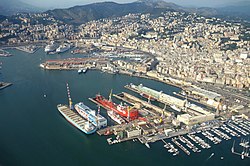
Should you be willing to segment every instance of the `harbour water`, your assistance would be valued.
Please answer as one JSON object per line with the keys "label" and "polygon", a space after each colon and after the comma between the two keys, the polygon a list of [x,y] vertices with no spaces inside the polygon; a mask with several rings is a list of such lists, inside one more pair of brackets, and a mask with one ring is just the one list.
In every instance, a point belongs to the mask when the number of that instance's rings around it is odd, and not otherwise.
{"label": "harbour water", "polygon": [[[182,152],[178,156],[174,156],[166,151],[161,141],[151,144],[150,149],[138,142],[127,142],[110,146],[108,144],[105,137],[101,137],[96,134],[92,135],[86,135],[75,128],[64,119],[57,110],[57,104],[67,104],[66,82],[70,84],[71,96],[74,103],[82,101],[94,110],[98,108],[87,98],[95,96],[98,92],[107,97],[111,89],[116,93],[123,91],[131,92],[125,89],[124,85],[131,83],[138,84],[142,83],[147,86],[160,91],[161,90],[172,95],[172,92],[179,92],[178,88],[166,85],[162,83],[150,80],[122,75],[113,75],[96,71],[89,71],[85,74],[80,75],[75,71],[47,71],[40,68],[39,64],[49,59],[81,56],[83,55],[72,55],[68,52],[63,54],[47,55],[41,49],[33,54],[30,54],[15,50],[8,50],[14,56],[7,58],[0,58],[0,62],[3,62],[0,77],[0,81],[10,82],[14,85],[0,91],[0,165],[5,166],[17,166],[62,165],[88,165],[92,166],[103,165],[117,165],[121,166],[134,165],[139,165],[150,166],[155,165],[184,166],[195,165],[208,166],[212,165],[221,166],[227,165],[228,166],[250,166],[250,159],[241,160],[240,156],[231,154],[231,149],[234,138],[228,141],[224,141],[217,145],[212,145],[212,149],[205,149],[200,153],[191,153],[189,157]],[[104,110],[100,111],[105,115]],[[210,157],[213,152],[215,154],[210,158]],[[238,142],[241,138],[237,138]]]}

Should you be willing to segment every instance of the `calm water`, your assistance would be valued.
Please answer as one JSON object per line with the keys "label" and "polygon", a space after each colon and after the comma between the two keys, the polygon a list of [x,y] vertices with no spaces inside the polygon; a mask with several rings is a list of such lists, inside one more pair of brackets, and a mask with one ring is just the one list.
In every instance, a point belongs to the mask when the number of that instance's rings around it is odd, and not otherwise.
{"label": "calm water", "polygon": [[[92,108],[96,110],[96,105],[90,102],[87,98],[92,97],[97,93],[100,93],[107,97],[112,88],[114,93],[126,91],[123,86],[131,82],[135,84],[142,83],[155,89],[163,91],[170,94],[174,91],[178,91],[179,89],[155,81],[121,75],[112,75],[95,71],[88,71],[86,74],[78,75],[76,71],[46,71],[39,68],[39,64],[47,59],[73,57],[68,53],[57,55],[46,55],[41,48],[34,54],[28,54],[14,50],[9,50],[15,56],[7,58],[0,58],[0,62],[3,62],[2,70],[0,76],[0,80],[13,83],[15,85],[0,91],[0,165],[7,166],[40,166],[49,165],[53,166],[58,165],[72,166],[83,165],[89,166],[102,165],[117,165],[121,166],[134,165],[142,165],[147,166],[158,165],[181,166],[187,165],[218,166],[223,165],[232,166],[236,164],[239,166],[250,166],[250,159],[241,160],[239,156],[232,155],[230,149],[232,145],[232,141],[224,141],[218,145],[214,145],[210,150],[204,150],[199,154],[192,153],[189,157],[182,153],[178,156],[174,157],[165,150],[162,142],[151,144],[151,149],[137,142],[127,142],[115,145],[109,146],[106,141],[106,137],[101,137],[96,134],[92,135],[86,135],[69,124],[59,113],[56,108],[58,103],[66,104],[67,100],[65,83],[68,82],[70,86],[72,99],[74,103],[83,101]],[[211,159],[207,159],[213,151],[215,154]],[[224,160],[220,160],[221,156],[224,156]],[[43,97],[46,93],[46,98]]]}

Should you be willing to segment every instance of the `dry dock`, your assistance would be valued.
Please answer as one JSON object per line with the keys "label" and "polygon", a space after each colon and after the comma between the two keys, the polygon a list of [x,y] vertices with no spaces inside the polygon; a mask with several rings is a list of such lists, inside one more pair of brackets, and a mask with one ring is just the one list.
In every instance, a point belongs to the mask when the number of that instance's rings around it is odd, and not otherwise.
{"label": "dry dock", "polygon": [[118,95],[113,95],[117,98],[124,101],[129,103],[133,105],[134,106],[138,103],[140,103],[138,104],[147,108],[149,108],[149,110],[152,110],[152,114],[159,113],[157,114],[162,114],[164,111],[164,113],[166,116],[170,116],[171,114],[171,113],[163,109],[153,105],[147,102],[136,97],[125,92],[122,92],[122,93]]}

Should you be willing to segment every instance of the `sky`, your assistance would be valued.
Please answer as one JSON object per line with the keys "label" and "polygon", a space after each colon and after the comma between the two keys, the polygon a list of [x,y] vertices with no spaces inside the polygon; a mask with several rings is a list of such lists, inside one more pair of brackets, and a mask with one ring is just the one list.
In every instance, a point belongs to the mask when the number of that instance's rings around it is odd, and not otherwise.
{"label": "sky", "polygon": [[[121,3],[133,2],[137,0],[19,0],[26,3],[43,8],[64,8],[71,7],[77,5],[82,5],[96,2],[111,1]],[[235,3],[241,1],[247,1],[249,2],[250,0],[164,0],[168,2],[172,2],[182,6],[193,7],[214,7],[223,6],[229,4]]]}

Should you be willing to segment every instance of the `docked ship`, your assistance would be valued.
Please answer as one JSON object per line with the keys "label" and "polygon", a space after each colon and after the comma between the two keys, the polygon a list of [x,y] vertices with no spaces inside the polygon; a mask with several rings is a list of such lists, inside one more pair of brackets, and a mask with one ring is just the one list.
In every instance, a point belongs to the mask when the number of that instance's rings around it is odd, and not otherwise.
{"label": "docked ship", "polygon": [[96,127],[91,123],[88,121],[84,119],[79,115],[72,110],[66,105],[62,105],[61,104],[57,105],[57,108],[59,112],[63,115],[66,120],[81,131],[85,133],[86,134],[91,134],[95,132],[96,131]]}
{"label": "docked ship", "polygon": [[52,41],[50,44],[46,45],[44,51],[47,53],[55,51],[57,49],[57,45]]}
{"label": "docked ship", "polygon": [[70,44],[63,43],[65,44],[60,45],[56,50],[57,53],[61,53],[66,51],[70,49]]}
{"label": "docked ship", "polygon": [[181,112],[181,109],[177,107],[175,106],[177,105],[170,105],[171,108],[176,111]]}
{"label": "docked ship", "polygon": [[141,96],[147,99],[152,101],[156,101],[157,100],[153,97],[144,93],[140,93]]}
{"label": "docked ship", "polygon": [[121,104],[117,105],[117,104],[111,101],[111,96],[110,94],[109,100],[105,99],[104,97],[100,95],[96,95],[96,97],[94,99],[96,102],[109,110],[113,111],[119,115],[125,118],[130,121],[130,120],[134,120],[138,118],[138,110],[130,107],[130,106],[123,105]]}
{"label": "docked ship", "polygon": [[96,113],[96,111],[91,109],[83,103],[81,102],[76,104],[74,105],[76,106],[74,106],[77,112],[84,118],[89,121],[95,126],[98,128],[102,128],[107,126],[107,119],[98,113]]}
{"label": "docked ship", "polygon": [[108,110],[107,113],[110,118],[119,124],[125,123],[125,120],[123,119],[116,113],[114,111]]}

